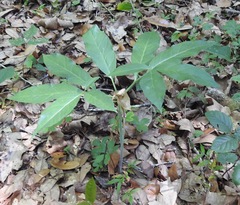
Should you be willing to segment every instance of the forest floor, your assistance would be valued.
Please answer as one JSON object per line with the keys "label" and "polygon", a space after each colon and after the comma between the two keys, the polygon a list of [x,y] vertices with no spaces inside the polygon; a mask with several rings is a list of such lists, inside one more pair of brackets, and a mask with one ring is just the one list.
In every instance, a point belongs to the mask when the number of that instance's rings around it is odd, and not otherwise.
{"label": "forest floor", "polygon": [[[121,4],[115,0],[34,0],[17,1],[11,0],[0,0],[0,69],[14,67],[14,75],[0,83],[0,205],[55,205],[76,205],[86,198],[86,184],[92,177],[96,183],[97,188],[95,204],[183,205],[187,204],[224,205],[240,205],[240,187],[232,182],[233,167],[239,163],[240,151],[236,150],[238,159],[235,163],[220,164],[215,153],[211,149],[211,145],[215,138],[222,134],[210,125],[205,115],[207,111],[218,110],[231,117],[234,126],[237,127],[240,120],[240,107],[232,106],[232,99],[239,100],[240,84],[232,80],[233,76],[239,75],[240,15],[240,2],[236,0],[193,0],[140,0]],[[157,31],[161,38],[158,53],[182,41],[192,41],[201,39],[214,40],[231,48],[231,61],[201,53],[190,59],[185,59],[188,63],[205,67],[220,86],[219,90],[197,85],[190,81],[179,82],[165,77],[167,88],[162,113],[146,99],[141,90],[134,88],[128,94],[130,98],[135,121],[126,123],[125,128],[123,174],[118,172],[119,151],[99,154],[109,154],[110,160],[96,169],[93,154],[93,140],[108,146],[113,142],[117,147],[119,143],[118,132],[114,127],[115,113],[99,110],[80,99],[69,120],[65,121],[53,131],[45,134],[32,136],[41,113],[49,104],[30,104],[15,102],[8,99],[14,93],[32,86],[59,82],[59,78],[51,74],[38,64],[43,54],[59,53],[70,58],[93,76],[100,77],[97,84],[98,88],[107,93],[113,92],[113,88],[103,73],[96,68],[87,55],[82,37],[93,25],[97,25],[110,39],[117,57],[118,66],[130,61],[133,46],[141,32]],[[116,78],[119,90],[130,85],[132,81],[131,75]],[[34,44],[22,36],[33,25],[39,29],[33,38]],[[107,183],[116,178],[116,184]],[[49,39],[47,43],[41,38]]]}

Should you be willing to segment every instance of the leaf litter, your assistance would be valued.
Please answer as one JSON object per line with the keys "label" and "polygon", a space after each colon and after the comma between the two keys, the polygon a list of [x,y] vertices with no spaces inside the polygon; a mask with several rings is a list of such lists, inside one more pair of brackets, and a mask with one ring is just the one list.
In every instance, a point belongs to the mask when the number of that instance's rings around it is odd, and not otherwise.
{"label": "leaf litter", "polygon": [[[111,176],[118,174],[117,167],[119,156],[118,152],[112,153],[105,171],[92,172],[92,160],[90,154],[92,149],[91,142],[95,139],[108,135],[112,136],[117,142],[116,133],[109,124],[110,119],[114,119],[114,114],[104,113],[86,105],[79,104],[71,116],[72,120],[61,124],[56,132],[52,132],[39,138],[32,136],[41,112],[49,104],[33,105],[9,102],[6,99],[11,93],[33,85],[60,81],[55,77],[46,71],[27,68],[23,63],[29,55],[33,55],[37,60],[41,60],[42,54],[58,52],[72,59],[98,78],[99,72],[93,65],[88,62],[82,37],[94,24],[98,24],[111,39],[114,44],[114,50],[117,54],[119,63],[129,62],[131,57],[131,49],[139,35],[138,30],[149,31],[154,29],[159,31],[161,38],[159,52],[171,45],[171,37],[174,32],[184,41],[191,33],[194,37],[194,29],[198,29],[195,34],[209,38],[213,33],[222,34],[220,29],[227,18],[233,18],[239,23],[238,1],[220,1],[206,3],[199,1],[175,1],[133,2],[134,6],[139,11],[131,12],[117,11],[114,1],[106,1],[94,2],[86,0],[74,6],[68,1],[55,2],[51,1],[33,1],[29,0],[25,7],[21,1],[4,1],[0,3],[1,39],[0,67],[13,66],[20,77],[5,81],[0,86],[1,91],[0,98],[1,103],[0,116],[1,133],[0,140],[0,204],[76,204],[85,198],[84,193],[87,182],[93,175],[98,185],[96,204],[128,204],[116,198],[116,192],[113,186],[108,185]],[[134,111],[140,122],[144,118],[148,119],[148,131],[142,133],[129,122],[126,128],[126,138],[124,154],[125,170],[130,162],[136,162],[132,173],[122,187],[122,194],[130,188],[137,188],[133,196],[135,204],[164,204],[168,205],[179,204],[239,204],[239,187],[234,186],[229,180],[229,171],[227,166],[225,174],[215,171],[215,178],[212,177],[209,167],[204,171],[191,160],[199,154],[199,142],[207,149],[219,134],[209,126],[203,114],[203,110],[220,110],[228,115],[232,115],[236,124],[239,120],[239,109],[229,104],[228,100],[234,85],[228,79],[232,74],[234,65],[218,71],[216,80],[221,85],[222,94],[215,90],[204,91],[204,104],[201,98],[197,99],[191,103],[178,100],[177,93],[192,85],[191,82],[173,83],[168,80],[167,95],[164,103],[167,113],[159,115],[139,91],[134,90],[128,95],[116,94],[123,105],[129,109],[129,102],[141,107]],[[11,46],[8,40],[19,38],[29,29],[32,24],[36,25],[40,31],[33,38],[45,37],[52,43],[45,43],[37,45],[29,45]],[[195,26],[196,16],[201,17],[204,23],[214,25],[211,30],[202,30],[201,25]],[[131,83],[131,76],[118,78],[120,87]],[[108,83],[103,77],[99,83],[102,88],[109,89]],[[187,59],[191,62],[195,61],[200,64],[196,59]],[[215,13],[209,20],[206,16]],[[203,132],[196,136],[198,130]],[[177,15],[175,19],[170,15]]]}

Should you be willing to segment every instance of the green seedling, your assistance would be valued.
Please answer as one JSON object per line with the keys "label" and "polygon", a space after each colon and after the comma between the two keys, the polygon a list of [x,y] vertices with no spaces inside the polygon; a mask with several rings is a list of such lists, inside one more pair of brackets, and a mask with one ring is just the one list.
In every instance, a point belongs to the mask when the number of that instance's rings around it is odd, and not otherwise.
{"label": "green seedling", "polygon": [[[182,63],[184,58],[196,56],[200,52],[205,51],[215,54],[226,59],[230,59],[230,50],[223,46],[213,41],[206,41],[200,40],[180,43],[169,48],[157,54],[160,42],[160,35],[156,32],[146,32],[139,36],[133,48],[131,62],[117,67],[116,55],[110,40],[105,33],[100,30],[97,26],[93,26],[83,37],[87,53],[92,59],[95,65],[111,80],[115,93],[119,92],[118,91],[114,82],[114,78],[121,76],[133,75],[134,79],[131,85],[122,92],[122,96],[127,95],[128,91],[130,90],[137,84],[151,103],[161,112],[165,94],[167,87],[164,80],[165,75],[178,81],[190,80],[199,85],[218,88],[219,86],[214,80],[203,68],[199,68],[191,64]],[[125,118],[127,110],[123,105],[120,98],[115,95],[113,96],[103,93],[95,84],[99,77],[91,77],[89,73],[76,64],[70,59],[65,56],[58,54],[51,54],[47,55],[43,55],[43,61],[49,72],[65,80],[59,84],[47,84],[31,87],[17,93],[9,99],[25,103],[41,103],[52,102],[41,114],[34,134],[47,132],[56,126],[62,123],[63,119],[71,113],[79,102],[80,98],[93,105],[103,110],[107,111],[116,112],[118,116],[118,124],[120,143],[120,155],[119,170],[122,174],[122,168]]]}
{"label": "green seedling", "polygon": [[31,27],[23,33],[23,37],[21,37],[14,39],[9,40],[9,43],[10,41],[11,45],[18,46],[25,44],[34,45],[42,44],[43,43],[47,43],[48,41],[48,39],[44,38],[34,38],[35,34],[36,35],[38,31],[37,27],[36,27],[33,25],[31,25]]}
{"label": "green seedling", "polygon": [[235,165],[234,168],[234,175],[233,173],[232,178],[233,182],[237,185],[240,185],[240,172],[239,165],[240,167],[239,160],[240,156],[239,152],[240,146],[240,126],[233,130],[233,124],[230,117],[223,113],[219,111],[210,111],[205,114],[210,123],[219,131],[225,134],[223,134],[219,136],[213,141],[211,149],[217,154],[217,161],[224,165],[224,164],[228,164],[231,163]]}
{"label": "green seedling", "polygon": [[2,69],[0,69],[0,83],[4,82],[4,81],[13,77],[14,77],[15,74],[14,67],[10,66],[8,67],[6,67]]}
{"label": "green seedling", "polygon": [[121,188],[124,183],[124,182],[129,181],[129,177],[127,172],[124,171],[122,174],[115,175],[114,174],[113,179],[112,179],[107,183],[110,185],[115,184],[116,186],[117,193],[119,196],[121,189]]}
{"label": "green seedling", "polygon": [[94,205],[94,201],[96,200],[97,188],[95,181],[93,178],[91,178],[86,185],[85,194],[85,200],[82,202],[77,204],[80,205]]}
{"label": "green seedling", "polygon": [[110,155],[115,152],[118,148],[118,146],[116,146],[114,140],[109,138],[110,137],[104,137],[102,140],[98,139],[94,140],[92,143],[93,148],[92,149],[91,154],[93,158],[93,163],[94,171],[96,172],[102,169],[106,166],[107,166],[110,160]]}
{"label": "green seedling", "polygon": [[139,189],[131,189],[133,188],[129,189],[123,194],[122,199],[123,201],[127,202],[131,205],[133,204],[134,196],[133,197],[134,193]]}

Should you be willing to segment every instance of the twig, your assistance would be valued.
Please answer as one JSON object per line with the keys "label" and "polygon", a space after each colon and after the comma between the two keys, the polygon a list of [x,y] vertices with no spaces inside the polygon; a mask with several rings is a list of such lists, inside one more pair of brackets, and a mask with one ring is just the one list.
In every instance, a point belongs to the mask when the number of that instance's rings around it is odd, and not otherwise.
{"label": "twig", "polygon": [[240,11],[233,9],[224,9],[224,11],[232,13],[240,14]]}
{"label": "twig", "polygon": [[114,18],[115,18],[115,17],[111,11],[101,2],[100,1],[101,6],[108,11],[110,15]]}

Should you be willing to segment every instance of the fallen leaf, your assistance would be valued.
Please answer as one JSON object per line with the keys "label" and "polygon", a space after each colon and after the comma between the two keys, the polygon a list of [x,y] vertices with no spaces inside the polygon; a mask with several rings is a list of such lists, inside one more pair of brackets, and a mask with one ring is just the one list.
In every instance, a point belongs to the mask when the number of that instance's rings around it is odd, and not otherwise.
{"label": "fallen leaf", "polygon": [[216,3],[217,6],[221,8],[226,8],[231,6],[232,0],[217,0]]}
{"label": "fallen leaf", "polygon": [[125,146],[124,144],[125,149],[130,150],[136,149],[139,145],[139,141],[136,139],[128,139],[126,142]]}
{"label": "fallen leaf", "polygon": [[65,157],[66,156],[64,152],[55,152],[51,154],[51,157],[55,159],[59,159]]}
{"label": "fallen leaf", "polygon": [[110,160],[108,164],[108,173],[112,175],[115,174],[115,169],[118,165],[118,164],[120,157],[120,156],[118,152],[115,152],[110,155]]}
{"label": "fallen leaf", "polygon": [[86,163],[81,167],[79,181],[82,182],[83,182],[83,181],[85,178],[87,174],[91,169],[91,164],[87,162],[88,163]]}
{"label": "fallen leaf", "polygon": [[147,185],[145,188],[144,186],[144,191],[146,192],[148,200],[150,201],[154,201],[159,193],[160,193],[160,185],[158,184],[151,184]]}
{"label": "fallen leaf", "polygon": [[114,96],[117,100],[118,101],[118,105],[119,105],[125,110],[131,110],[130,99],[125,89],[123,89],[119,90],[117,93],[116,92]]}
{"label": "fallen leaf", "polygon": [[42,179],[50,173],[50,169],[42,169],[42,170],[38,172],[39,173],[33,175],[30,177],[28,185],[30,185],[30,186],[35,184],[41,181],[41,179]]}
{"label": "fallen leaf", "polygon": [[171,164],[173,165],[169,168],[168,173],[169,178],[170,176],[171,181],[174,181],[179,178],[177,171],[177,166],[175,162],[174,164]]}
{"label": "fallen leaf", "polygon": [[64,170],[69,170],[74,169],[78,167],[79,167],[79,162],[77,161],[60,161],[62,160],[56,161],[56,159],[52,159],[50,162],[51,166],[52,166],[59,169]]}

